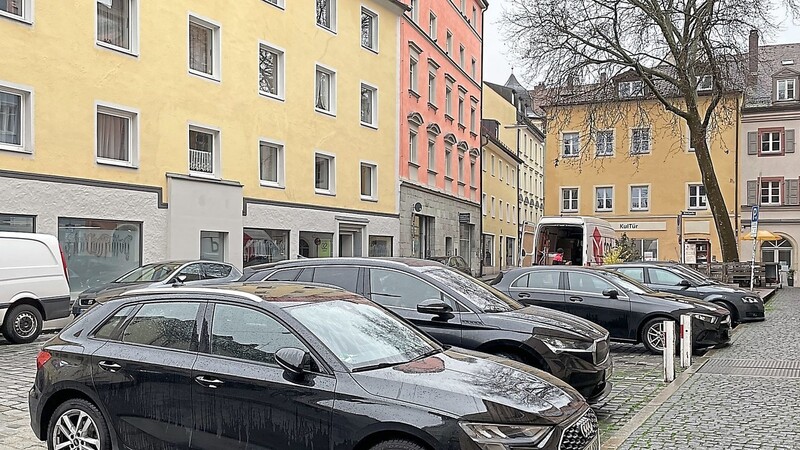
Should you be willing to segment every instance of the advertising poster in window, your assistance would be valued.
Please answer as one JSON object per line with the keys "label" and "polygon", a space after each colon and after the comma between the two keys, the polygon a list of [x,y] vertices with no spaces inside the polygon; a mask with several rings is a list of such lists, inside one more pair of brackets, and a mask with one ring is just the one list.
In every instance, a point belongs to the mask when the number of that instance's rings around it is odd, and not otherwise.
{"label": "advertising poster in window", "polygon": [[686,243],[685,246],[685,251],[684,260],[685,264],[697,264],[697,258],[696,245],[692,243]]}

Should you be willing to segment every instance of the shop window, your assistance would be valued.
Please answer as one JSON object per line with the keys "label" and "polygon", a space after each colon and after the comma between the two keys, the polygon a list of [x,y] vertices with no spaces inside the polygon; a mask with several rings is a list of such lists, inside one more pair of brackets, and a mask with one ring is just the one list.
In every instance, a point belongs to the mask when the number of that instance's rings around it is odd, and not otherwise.
{"label": "shop window", "polygon": [[26,232],[31,233],[35,232],[35,216],[4,214],[0,214],[0,232]]}
{"label": "shop window", "polygon": [[258,264],[275,262],[285,260],[289,258],[289,231],[287,230],[244,228],[243,233],[243,264],[245,267]]}
{"label": "shop window", "polygon": [[228,233],[224,232],[208,231],[201,231],[200,238],[200,259],[224,262],[226,258],[226,244]]}
{"label": "shop window", "polygon": [[332,257],[333,255],[332,247],[333,241],[333,233],[321,233],[302,231],[299,233],[300,243],[300,255],[309,258]]}
{"label": "shop window", "polygon": [[389,257],[393,256],[392,246],[393,238],[390,236],[369,236],[369,257]]}

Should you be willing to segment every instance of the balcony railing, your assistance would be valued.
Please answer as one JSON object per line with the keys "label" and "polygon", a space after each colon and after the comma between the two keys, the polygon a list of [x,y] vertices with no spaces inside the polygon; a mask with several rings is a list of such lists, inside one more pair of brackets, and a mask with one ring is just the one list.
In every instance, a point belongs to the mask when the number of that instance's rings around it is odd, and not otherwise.
{"label": "balcony railing", "polygon": [[210,152],[190,149],[189,153],[189,167],[190,171],[213,174],[213,154]]}

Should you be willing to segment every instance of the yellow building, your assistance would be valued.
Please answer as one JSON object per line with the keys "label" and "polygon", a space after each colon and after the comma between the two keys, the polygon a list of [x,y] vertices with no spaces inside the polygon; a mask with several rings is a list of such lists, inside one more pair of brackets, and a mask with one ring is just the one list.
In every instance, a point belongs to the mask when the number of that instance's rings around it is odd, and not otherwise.
{"label": "yellow building", "polygon": [[[641,258],[651,260],[680,260],[681,251],[679,240],[678,216],[683,210],[692,215],[685,215],[682,220],[686,246],[686,262],[702,264],[715,258],[722,261],[719,242],[695,156],[689,145],[688,131],[684,122],[678,120],[654,100],[643,98],[618,98],[609,101],[624,103],[612,113],[597,104],[579,104],[547,107],[546,169],[547,173],[545,214],[549,216],[568,215],[595,216],[609,221],[621,236],[623,232],[634,241]],[[737,143],[735,126],[719,126],[709,140],[715,171],[732,219],[735,224]],[[641,85],[626,86],[636,81],[619,81],[615,92],[635,92]]]}
{"label": "yellow building", "polygon": [[20,0],[0,3],[0,215],[0,228],[58,234],[73,273],[73,291],[107,280],[140,263],[173,258],[208,258],[242,264],[301,256],[392,254],[397,233],[398,39],[399,18],[406,7],[396,0],[297,2],[278,0],[243,2],[215,1],[71,0]]}

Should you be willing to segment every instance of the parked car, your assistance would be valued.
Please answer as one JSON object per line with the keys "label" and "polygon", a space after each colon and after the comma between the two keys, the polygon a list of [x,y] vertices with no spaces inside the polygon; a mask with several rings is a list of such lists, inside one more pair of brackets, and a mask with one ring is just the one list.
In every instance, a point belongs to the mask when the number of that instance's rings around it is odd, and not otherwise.
{"label": "parked car", "polygon": [[0,331],[7,340],[13,343],[30,343],[39,336],[46,321],[68,317],[70,313],[70,293],[66,262],[56,237],[51,235],[30,233],[0,232]]}
{"label": "parked car", "polygon": [[176,283],[188,285],[201,285],[238,280],[243,273],[230,263],[199,260],[177,260],[175,261],[166,261],[148,264],[132,270],[110,283],[85,290],[78,297],[73,307],[73,315],[78,316],[96,303],[100,299],[107,299],[131,289],[147,287],[163,287],[170,286]]}
{"label": "parked car", "polygon": [[569,383],[591,402],[599,401],[610,392],[611,385],[608,381],[614,369],[609,351],[609,333],[601,327],[575,316],[542,308],[524,306],[482,282],[433,261],[408,258],[325,258],[286,261],[246,269],[241,281],[296,281],[322,283],[338,286],[368,298],[404,318],[441,343],[510,358],[546,371]]}
{"label": "parked car", "polygon": [[459,271],[470,276],[474,276],[469,265],[461,256],[436,256],[428,258],[430,260],[435,261]]}
{"label": "parked car", "polygon": [[756,293],[742,289],[715,283],[688,271],[679,269],[677,264],[637,262],[617,265],[609,265],[604,267],[619,272],[642,283],[655,290],[700,299],[714,303],[727,309],[734,324],[746,322],[761,321],[765,320],[764,303],[760,296]]}
{"label": "parked car", "polygon": [[32,429],[37,437],[48,442],[49,448],[134,449],[158,448],[229,449],[249,448],[402,450],[569,449],[599,449],[597,418],[583,398],[565,383],[539,370],[508,360],[464,350],[443,348],[397,316],[367,300],[344,290],[294,283],[234,284],[206,288],[190,287],[164,292],[163,288],[131,291],[91,309],[44,346],[37,356],[37,371],[29,402]]}
{"label": "parked car", "polygon": [[700,349],[727,343],[730,338],[731,321],[728,310],[712,303],[687,297],[655,291],[613,270],[562,266],[537,266],[537,267],[513,269],[502,273],[492,282],[494,286],[523,304],[541,306],[577,315],[607,328],[613,340],[644,344],[647,349],[654,353],[661,353],[664,347],[663,332],[663,320],[679,321],[682,314],[692,315],[693,347]]}

